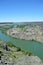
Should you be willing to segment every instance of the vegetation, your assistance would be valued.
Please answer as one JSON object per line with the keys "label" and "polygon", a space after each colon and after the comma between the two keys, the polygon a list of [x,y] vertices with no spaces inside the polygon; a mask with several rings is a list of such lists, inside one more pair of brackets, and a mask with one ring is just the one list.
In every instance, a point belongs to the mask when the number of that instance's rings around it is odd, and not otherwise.
{"label": "vegetation", "polygon": [[29,56],[33,55],[32,54],[32,52],[29,52]]}
{"label": "vegetation", "polygon": [[16,47],[13,43],[9,42],[5,43],[10,47]]}
{"label": "vegetation", "polygon": [[5,31],[11,28],[13,28],[13,24],[11,25],[6,25],[2,26],[4,25],[0,26],[0,30],[3,31]]}
{"label": "vegetation", "polygon": [[17,51],[21,51],[21,48],[17,47]]}
{"label": "vegetation", "polygon": [[17,25],[16,29],[17,28],[23,28],[27,25]]}

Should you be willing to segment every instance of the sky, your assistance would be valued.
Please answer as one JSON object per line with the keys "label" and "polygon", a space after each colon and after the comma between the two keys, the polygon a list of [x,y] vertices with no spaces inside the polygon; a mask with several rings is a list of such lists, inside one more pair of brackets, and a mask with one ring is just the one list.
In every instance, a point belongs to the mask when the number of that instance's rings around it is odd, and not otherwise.
{"label": "sky", "polygon": [[43,21],[43,0],[0,0],[0,22],[26,22],[39,21]]}

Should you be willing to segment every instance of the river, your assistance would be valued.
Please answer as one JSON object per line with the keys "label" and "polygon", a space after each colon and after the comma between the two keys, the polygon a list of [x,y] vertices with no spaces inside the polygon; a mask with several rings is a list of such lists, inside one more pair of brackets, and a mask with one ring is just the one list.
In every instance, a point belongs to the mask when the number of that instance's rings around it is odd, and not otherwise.
{"label": "river", "polygon": [[0,32],[0,39],[8,42],[9,41],[13,43],[15,44],[13,45],[17,45],[15,46],[19,47],[24,50],[31,52],[35,55],[41,58],[42,60],[43,58],[43,43],[40,43],[36,41],[30,41],[24,40],[16,39],[4,34],[5,33]]}

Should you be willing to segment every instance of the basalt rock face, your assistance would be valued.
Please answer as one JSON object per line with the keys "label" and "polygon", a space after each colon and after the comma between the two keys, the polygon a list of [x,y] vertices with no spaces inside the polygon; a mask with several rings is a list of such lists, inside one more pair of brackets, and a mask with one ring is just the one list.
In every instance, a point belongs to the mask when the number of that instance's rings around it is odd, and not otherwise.
{"label": "basalt rock face", "polygon": [[7,33],[8,34],[15,38],[17,38],[27,40],[32,40],[33,39],[40,42],[43,42],[43,27],[38,26],[32,27],[26,26],[22,28],[13,28],[8,30]]}

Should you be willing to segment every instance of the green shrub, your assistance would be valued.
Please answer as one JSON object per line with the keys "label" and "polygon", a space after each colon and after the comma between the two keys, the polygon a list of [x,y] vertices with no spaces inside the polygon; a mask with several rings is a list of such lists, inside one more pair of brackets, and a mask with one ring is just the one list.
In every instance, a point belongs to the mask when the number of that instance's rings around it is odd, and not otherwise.
{"label": "green shrub", "polygon": [[30,53],[27,51],[24,53],[27,55]]}
{"label": "green shrub", "polygon": [[7,42],[7,45],[10,47],[15,47],[15,45],[13,43],[9,42]]}
{"label": "green shrub", "polygon": [[1,59],[1,53],[0,55],[0,61]]}
{"label": "green shrub", "polygon": [[21,48],[17,47],[17,51],[21,51]]}
{"label": "green shrub", "polygon": [[16,58],[15,54],[14,57],[15,58]]}
{"label": "green shrub", "polygon": [[32,52],[28,52],[30,53],[27,55],[31,56],[32,54]]}
{"label": "green shrub", "polygon": [[34,39],[31,40],[34,41]]}

